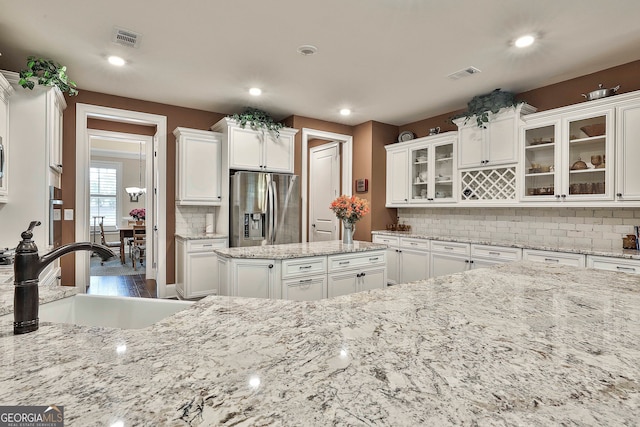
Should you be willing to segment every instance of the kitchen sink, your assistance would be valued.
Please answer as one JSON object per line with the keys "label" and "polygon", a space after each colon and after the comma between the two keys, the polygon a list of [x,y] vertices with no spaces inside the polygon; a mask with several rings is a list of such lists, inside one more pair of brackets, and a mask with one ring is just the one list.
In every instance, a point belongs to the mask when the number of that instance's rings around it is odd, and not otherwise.
{"label": "kitchen sink", "polygon": [[66,323],[87,326],[95,326],[128,329],[138,329],[146,327],[189,307],[193,302],[186,301],[124,297],[80,294],[40,305],[39,312],[40,322]]}

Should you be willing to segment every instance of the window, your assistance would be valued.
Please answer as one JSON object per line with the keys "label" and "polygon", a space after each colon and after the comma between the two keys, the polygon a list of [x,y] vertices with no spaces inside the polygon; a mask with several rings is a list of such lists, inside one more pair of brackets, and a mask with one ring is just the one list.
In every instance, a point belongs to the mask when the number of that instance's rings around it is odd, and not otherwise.
{"label": "window", "polygon": [[[94,226],[94,217],[98,217],[103,217],[103,223],[105,227],[114,227],[118,225],[118,219],[120,215],[121,208],[118,195],[118,188],[120,188],[122,163],[110,162],[101,162],[95,161],[91,162],[90,173],[90,212],[91,226]],[[96,227],[100,222],[100,218],[95,219]]]}

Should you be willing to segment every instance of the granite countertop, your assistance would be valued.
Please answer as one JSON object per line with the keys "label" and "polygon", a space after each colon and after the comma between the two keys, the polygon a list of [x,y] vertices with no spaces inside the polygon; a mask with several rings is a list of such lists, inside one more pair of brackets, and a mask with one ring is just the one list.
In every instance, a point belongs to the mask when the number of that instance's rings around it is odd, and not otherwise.
{"label": "granite countertop", "polygon": [[531,249],[551,251],[611,257],[640,260],[640,251],[624,249],[614,250],[598,250],[575,248],[565,248],[531,244],[525,244],[510,242],[491,241],[478,239],[462,238],[446,236],[447,237],[417,234],[412,232],[379,230],[371,232],[373,234],[414,238],[432,240],[454,242],[489,245],[527,249]]}
{"label": "granite countertop", "polygon": [[187,240],[194,240],[215,239],[226,239],[228,236],[224,234],[212,233],[207,233],[201,232],[203,233],[175,233],[175,237],[181,238]]}
{"label": "granite countertop", "polygon": [[[40,285],[38,291],[40,305],[42,304],[74,295],[78,292],[76,287],[68,286],[44,286]],[[9,283],[0,283],[0,316],[11,313],[13,312],[14,294],[14,290],[15,286],[11,280]]]}
{"label": "granite countertop", "polygon": [[332,241],[299,243],[275,245],[227,248],[214,250],[216,253],[222,256],[230,258],[278,259],[287,259],[339,254],[346,253],[352,253],[386,249],[388,245],[368,242],[356,241],[350,245],[343,244],[342,241]]}
{"label": "granite countertop", "polygon": [[136,331],[43,323],[36,332],[14,337],[10,324],[0,324],[1,363],[0,378],[0,403],[7,405],[64,405],[66,426],[112,425],[120,420],[125,426],[248,425],[408,425],[637,425],[640,414],[640,278],[628,274],[537,263],[518,262],[314,302],[208,296],[189,308],[150,327]]}

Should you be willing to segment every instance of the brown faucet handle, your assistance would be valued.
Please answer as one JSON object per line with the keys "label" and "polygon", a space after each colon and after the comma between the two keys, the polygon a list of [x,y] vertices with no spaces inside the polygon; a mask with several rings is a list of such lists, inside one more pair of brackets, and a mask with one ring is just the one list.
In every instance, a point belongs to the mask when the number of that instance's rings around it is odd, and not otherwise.
{"label": "brown faucet handle", "polygon": [[41,225],[41,221],[31,221],[27,230],[20,234],[23,240],[30,239],[33,237],[33,232],[32,232],[35,227]]}

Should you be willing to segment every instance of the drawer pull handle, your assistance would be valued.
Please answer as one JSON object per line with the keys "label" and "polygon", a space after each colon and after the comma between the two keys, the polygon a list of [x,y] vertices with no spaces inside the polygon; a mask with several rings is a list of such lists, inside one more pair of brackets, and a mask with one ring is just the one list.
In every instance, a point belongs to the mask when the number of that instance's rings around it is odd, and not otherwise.
{"label": "drawer pull handle", "polygon": [[559,261],[559,259],[547,258],[544,259],[545,262],[549,262],[558,263]]}
{"label": "drawer pull handle", "polygon": [[499,252],[489,251],[491,252],[487,252],[491,255],[495,255],[499,256],[502,254]]}
{"label": "drawer pull handle", "polygon": [[214,245],[212,244],[203,244],[202,247],[211,247]]}
{"label": "drawer pull handle", "polygon": [[351,262],[349,261],[343,261],[338,263],[340,264],[338,265],[347,265]]}
{"label": "drawer pull handle", "polygon": [[409,243],[413,246],[417,246],[418,244],[414,242]]}
{"label": "drawer pull handle", "polygon": [[299,283],[308,283],[312,282],[313,279],[302,279],[304,280],[300,280]]}
{"label": "drawer pull handle", "polygon": [[375,261],[379,260],[379,257],[372,257],[374,258],[369,258],[369,261]]}
{"label": "drawer pull handle", "polygon": [[453,247],[449,247],[445,246],[444,249],[447,250],[454,250],[454,248]]}
{"label": "drawer pull handle", "polygon": [[636,271],[635,268],[631,267],[616,266],[616,269],[626,271],[631,271],[635,272]]}
{"label": "drawer pull handle", "polygon": [[306,265],[308,266],[300,266],[299,269],[310,269],[313,267],[310,265]]}

